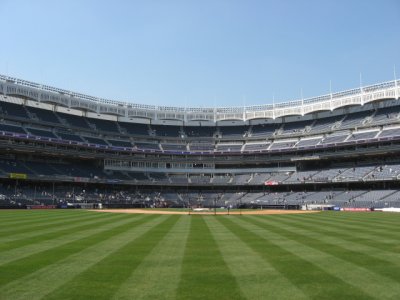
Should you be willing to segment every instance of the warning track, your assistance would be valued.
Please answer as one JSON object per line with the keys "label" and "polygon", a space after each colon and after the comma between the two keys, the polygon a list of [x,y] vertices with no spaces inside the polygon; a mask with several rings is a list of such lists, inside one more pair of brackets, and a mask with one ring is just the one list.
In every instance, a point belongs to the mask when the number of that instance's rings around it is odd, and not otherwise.
{"label": "warning track", "polygon": [[[118,213],[139,214],[150,214],[183,215],[188,215],[189,211],[182,210],[182,211],[167,210],[159,209],[103,209],[101,210],[91,210],[98,212]],[[289,214],[299,214],[316,213],[320,211],[314,211],[292,210],[245,210],[241,211],[235,210],[229,212],[230,215],[266,215]],[[213,215],[215,211],[211,210],[207,210],[203,211],[190,211],[190,215]],[[217,211],[216,214],[219,215],[227,215],[228,211]]]}

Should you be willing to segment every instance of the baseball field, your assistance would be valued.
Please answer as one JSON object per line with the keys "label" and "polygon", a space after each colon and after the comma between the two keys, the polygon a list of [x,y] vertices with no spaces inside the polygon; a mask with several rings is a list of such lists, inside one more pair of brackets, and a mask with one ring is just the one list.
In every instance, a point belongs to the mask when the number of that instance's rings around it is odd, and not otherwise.
{"label": "baseball field", "polygon": [[381,213],[327,212],[312,214],[236,215],[204,215],[103,213],[81,210],[21,210],[17,211],[0,211],[0,299],[222,299],[400,299],[400,214]]}

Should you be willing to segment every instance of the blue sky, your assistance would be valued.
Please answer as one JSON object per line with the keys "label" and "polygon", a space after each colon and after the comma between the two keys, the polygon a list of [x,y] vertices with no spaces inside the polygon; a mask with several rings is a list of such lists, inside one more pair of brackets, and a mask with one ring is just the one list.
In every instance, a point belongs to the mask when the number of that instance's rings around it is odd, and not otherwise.
{"label": "blue sky", "polygon": [[302,93],[305,98],[328,93],[331,80],[334,92],[359,86],[361,71],[363,84],[369,84],[392,80],[394,65],[400,75],[400,0],[330,1],[237,1],[209,0],[195,1],[91,1],[79,0],[57,1],[0,0],[1,45],[0,50],[0,73],[104,98],[159,105],[190,106],[236,106],[261,104],[298,99]]}

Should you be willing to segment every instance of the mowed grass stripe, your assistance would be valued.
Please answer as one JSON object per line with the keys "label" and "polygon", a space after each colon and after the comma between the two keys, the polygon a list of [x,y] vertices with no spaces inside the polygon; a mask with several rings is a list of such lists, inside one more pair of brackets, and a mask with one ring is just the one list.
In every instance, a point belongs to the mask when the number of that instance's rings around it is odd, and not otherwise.
{"label": "mowed grass stripe", "polygon": [[228,268],[210,231],[204,220],[204,216],[191,216],[192,220],[183,260],[181,277],[179,286],[177,292],[176,299],[244,299],[238,284]]}
{"label": "mowed grass stripe", "polygon": [[[247,222],[240,218],[221,218],[220,221],[233,233],[239,238],[267,260],[276,269],[288,279],[293,284],[301,290],[311,299],[374,299],[361,288],[357,288],[332,274],[328,273],[327,266],[322,266],[317,263],[322,259],[328,259],[325,257],[315,256],[315,253],[304,253],[303,249],[299,249],[296,243],[274,234],[257,226]],[[332,267],[329,262],[329,267]]]}
{"label": "mowed grass stripe", "polygon": [[49,217],[53,215],[59,215],[67,213],[69,213],[69,211],[61,210],[34,210],[21,209],[17,210],[1,210],[0,219],[0,221],[4,222],[8,222],[10,221],[14,223],[16,222],[16,217],[18,217],[18,221],[22,222],[27,221],[38,219],[45,217]]}
{"label": "mowed grass stripe", "polygon": [[36,253],[0,266],[0,286],[8,283],[22,276],[25,276],[39,269],[47,266],[63,259],[68,256],[81,251],[86,248],[105,240],[114,235],[125,231],[134,226],[140,225],[150,220],[155,216],[147,216],[145,217],[141,217],[124,220],[122,224],[118,223],[110,228],[100,228],[83,238],[77,239],[52,248],[37,252]]}
{"label": "mowed grass stripe", "polygon": [[[333,230],[333,232],[339,232],[343,235],[342,238],[362,244],[373,246],[381,250],[398,253],[400,249],[398,243],[400,236],[397,229],[400,225],[400,219],[398,226],[387,226],[385,230],[381,229],[379,230],[369,229],[365,224],[360,222],[356,225],[347,224],[345,220],[330,219],[328,220],[317,220],[314,218],[310,218],[306,223],[316,228],[323,228],[327,231]],[[299,219],[287,218],[287,221],[293,222],[297,222],[305,219]]]}
{"label": "mowed grass stripe", "polygon": [[[11,235],[12,236],[25,232],[27,229],[31,229],[40,230],[41,228],[45,229],[44,224],[49,225],[56,226],[64,223],[67,221],[71,221],[79,220],[87,218],[94,218],[98,217],[98,214],[91,213],[87,212],[85,213],[69,214],[62,214],[58,217],[46,218],[48,217],[43,217],[39,220],[32,221],[24,223],[18,223],[11,225],[5,224],[0,221],[1,226],[2,226],[0,235],[1,239]],[[18,219],[18,216],[15,216],[15,219]]]}
{"label": "mowed grass stripe", "polygon": [[[320,223],[316,224],[311,221],[302,220],[301,222],[288,218],[279,217],[274,219],[269,219],[270,221],[277,220],[281,224],[283,223],[289,226],[295,226],[299,229],[302,229],[304,233],[312,234],[310,235],[318,239],[325,239],[328,243],[330,237],[336,244],[338,240],[342,240],[341,243],[343,246],[358,252],[360,251],[372,256],[385,258],[391,262],[395,262],[398,261],[400,266],[399,239],[378,239],[377,235],[373,233],[368,234],[366,233],[362,233],[358,230],[344,229],[329,223],[325,224]],[[397,230],[391,228],[387,230]]]}
{"label": "mowed grass stripe", "polygon": [[[7,221],[0,218],[0,223],[3,227],[0,230],[1,235],[10,231],[8,230],[18,229],[31,226],[44,221],[50,222],[51,221],[58,221],[64,218],[79,217],[89,213],[82,211],[78,213],[67,211],[56,212],[52,211],[42,215],[28,218],[22,218],[21,214],[15,214],[12,219]],[[33,216],[37,214],[33,211],[29,211]],[[0,210],[0,215],[5,212]]]}
{"label": "mowed grass stripe", "polygon": [[[400,294],[400,286],[394,281],[356,265],[346,260],[341,259],[286,237],[280,233],[269,230],[269,225],[261,224],[253,224],[257,222],[248,217],[235,221],[240,223],[243,227],[253,231],[257,235],[266,239],[289,254],[297,257],[307,263],[309,267],[305,264],[303,270],[299,269],[300,274],[306,272],[303,277],[308,279],[305,283],[315,282],[315,284],[320,285],[323,279],[323,284],[330,281],[331,285],[327,285],[326,294],[332,294],[332,298],[339,297],[340,294],[342,298],[363,298],[368,296],[380,299],[394,299],[395,296]],[[310,276],[309,270],[310,266],[323,272],[331,278],[327,281],[322,278]],[[317,298],[325,292],[322,288],[321,293]],[[341,289],[340,293],[335,289]],[[349,295],[345,294],[352,291]]]}
{"label": "mowed grass stripe", "polygon": [[19,234],[24,233],[27,231],[39,230],[43,230],[47,229],[51,226],[55,226],[69,222],[71,219],[71,222],[84,218],[91,218],[95,219],[97,218],[101,218],[101,216],[97,216],[97,214],[84,214],[86,215],[82,215],[77,218],[73,217],[72,221],[70,216],[69,215],[67,219],[62,217],[60,219],[52,220],[45,219],[38,221],[33,224],[25,224],[21,226],[15,226],[13,229],[13,226],[7,226],[9,230],[7,232],[3,232],[0,236],[2,238],[8,237],[10,236],[12,237]]}
{"label": "mowed grass stripe", "polygon": [[[63,221],[58,218],[46,218],[44,215],[41,219],[37,219],[33,221],[31,220],[24,222],[18,222],[18,221],[12,224],[8,224],[2,221],[0,221],[0,237],[1,239],[6,238],[13,238],[13,236],[18,234],[23,233],[28,229],[32,229],[36,226],[41,226],[44,222],[48,222],[49,223],[53,222],[61,224],[62,222]],[[66,215],[64,216],[60,216],[60,218],[64,218],[67,219],[71,217],[76,218],[81,218],[81,216]],[[17,214],[14,218],[14,220],[19,220],[19,216]],[[0,211],[0,215],[2,213],[1,209]]]}
{"label": "mowed grass stripe", "polygon": [[[307,246],[326,253],[360,267],[389,278],[400,283],[400,255],[393,255],[389,257],[388,261],[383,260],[384,255],[380,253],[378,258],[378,253],[377,249],[372,249],[373,253],[369,252],[365,245],[359,245],[355,243],[351,243],[342,239],[340,234],[327,234],[320,228],[307,228],[306,220],[288,226],[286,221],[278,218],[259,218],[250,216],[252,223],[292,240]],[[322,231],[322,234],[314,234]]]}
{"label": "mowed grass stripe", "polygon": [[120,287],[112,299],[134,299],[138,300],[169,299],[175,299],[178,286],[181,275],[181,269],[186,243],[190,228],[190,222],[192,218],[189,216],[173,216],[180,219],[163,239],[159,243],[143,260],[130,276]]}
{"label": "mowed grass stripe", "polygon": [[[347,217],[345,218],[341,217],[342,212],[330,213],[332,212],[321,212],[323,213],[308,215],[290,215],[288,219],[299,220],[306,218],[312,222],[319,223],[317,222],[333,224],[333,226],[361,230],[359,231],[373,232],[380,235],[383,234],[390,234],[387,236],[398,238],[400,235],[398,232],[388,232],[386,228],[391,228],[399,225],[399,221],[397,219],[397,223],[385,224],[378,224],[372,221],[367,218],[359,219],[354,219]],[[371,213],[366,213],[366,216],[371,216]],[[349,216],[349,213],[344,215]],[[276,217],[282,217],[281,215]]]}
{"label": "mowed grass stripe", "polygon": [[[27,222],[31,222],[33,221],[42,219],[44,217],[50,217],[52,216],[46,213],[43,213],[43,211],[37,211],[21,209],[21,210],[16,211],[11,213],[7,210],[1,210],[0,217],[0,222],[4,223],[5,224],[15,224]],[[59,215],[63,212],[56,210],[58,211],[54,211],[54,216]]]}
{"label": "mowed grass stripe", "polygon": [[215,240],[226,263],[238,283],[243,295],[248,299],[310,299],[300,289],[290,282],[287,278],[271,265],[271,263],[263,256],[257,252],[223,225],[219,222],[220,218],[206,217],[205,219],[209,228],[213,235]]}
{"label": "mowed grass stripe", "polygon": [[[13,224],[11,225],[0,222],[1,226],[0,234],[0,238],[13,237],[13,236],[18,234],[23,233],[27,230],[34,229],[40,230],[41,229],[45,229],[44,223],[57,225],[63,223],[63,221],[67,220],[71,217],[67,215],[68,216],[60,216],[60,218],[51,218],[49,219],[43,218],[40,220],[31,221],[23,224]],[[72,217],[78,219],[83,217],[81,216],[73,216],[75,217]],[[19,217],[15,216],[16,220]]]}
{"label": "mowed grass stripe", "polygon": [[61,260],[11,282],[4,286],[0,287],[0,298],[18,300],[29,299],[31,300],[40,299],[56,290],[67,282],[90,268],[118,249],[126,245],[141,236],[147,233],[150,229],[159,224],[167,218],[161,217],[159,218],[154,218],[136,226],[132,226],[128,229],[118,234],[113,235],[102,241],[73,254]]}
{"label": "mowed grass stripe", "polygon": [[[397,223],[389,224],[376,224],[376,222],[370,220],[366,217],[373,215],[370,213],[365,213],[366,219],[361,219],[355,220],[348,218],[343,218],[339,216],[343,213],[336,213],[324,212],[315,217],[310,218],[313,222],[332,223],[336,226],[345,228],[356,229],[362,232],[371,232],[375,233],[380,236],[385,236],[389,238],[393,238],[398,239],[400,235],[397,231],[388,231],[388,228],[397,228],[399,224],[399,220],[397,220]],[[348,216],[348,214],[345,215]]]}
{"label": "mowed grass stripe", "polygon": [[[392,234],[391,232],[387,232],[387,228],[396,227],[398,226],[398,220],[389,224],[378,223],[378,222],[368,219],[368,216],[372,216],[372,213],[365,213],[365,218],[360,218],[352,219],[350,214],[356,214],[358,213],[330,212],[324,212],[322,213],[313,215],[312,220],[323,222],[335,222],[335,224],[339,226],[342,225],[351,228],[357,228],[363,230],[375,232],[378,234]],[[295,220],[297,216],[293,215],[292,216]],[[303,215],[302,217],[307,217]],[[343,218],[342,213],[344,216]]]}
{"label": "mowed grass stripe", "polygon": [[[120,248],[118,248],[96,264],[72,279],[68,281],[51,294],[47,295],[44,299],[110,299],[116,292],[120,286],[131,274],[149,253],[169,231],[174,225],[177,222],[178,218],[174,216],[165,216],[160,216],[165,220],[151,229],[143,235]],[[132,299],[136,296],[132,294]]]}
{"label": "mowed grass stripe", "polygon": [[27,245],[21,247],[15,248],[1,252],[0,259],[0,266],[11,262],[20,259],[33,255],[39,252],[43,251],[77,240],[84,238],[98,232],[102,230],[113,228],[126,222],[130,221],[130,216],[128,215],[123,216],[119,215],[114,215],[110,214],[110,216],[106,218],[103,218],[94,223],[86,225],[85,228],[79,231],[72,231],[68,234],[49,240],[37,241],[36,243]]}
{"label": "mowed grass stripe", "polygon": [[88,216],[84,218],[75,219],[71,220],[67,220],[57,226],[53,226],[52,224],[48,224],[43,230],[27,229],[24,234],[16,235],[14,239],[0,238],[0,253],[7,250],[20,247],[31,244],[60,237],[64,235],[71,234],[71,232],[79,231],[86,228],[92,224],[94,224],[104,220],[111,219],[114,217],[113,216],[103,217],[96,216],[92,217]]}
{"label": "mowed grass stripe", "polygon": [[398,218],[396,213],[384,212],[330,212],[338,218],[351,221],[357,223],[361,221],[363,222],[365,221],[376,226],[385,225],[394,225],[398,224]]}

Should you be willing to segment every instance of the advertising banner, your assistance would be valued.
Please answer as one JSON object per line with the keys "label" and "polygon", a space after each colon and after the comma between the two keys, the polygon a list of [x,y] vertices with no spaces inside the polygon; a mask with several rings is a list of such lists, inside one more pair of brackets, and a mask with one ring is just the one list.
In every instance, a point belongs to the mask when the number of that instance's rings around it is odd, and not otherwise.
{"label": "advertising banner", "polygon": [[27,179],[27,174],[21,173],[9,173],[9,178],[14,179]]}
{"label": "advertising banner", "polygon": [[57,208],[56,205],[28,205],[27,208],[30,209],[53,209]]}
{"label": "advertising banner", "polygon": [[90,180],[89,178],[81,177],[74,177],[74,182],[89,182]]}
{"label": "advertising banner", "polygon": [[271,186],[280,184],[276,181],[272,180],[268,181],[266,181],[265,184],[267,186]]}
{"label": "advertising banner", "polygon": [[369,208],[343,208],[343,211],[371,211],[371,209]]}

